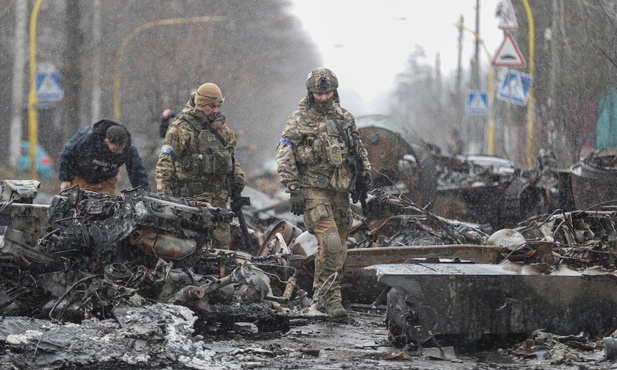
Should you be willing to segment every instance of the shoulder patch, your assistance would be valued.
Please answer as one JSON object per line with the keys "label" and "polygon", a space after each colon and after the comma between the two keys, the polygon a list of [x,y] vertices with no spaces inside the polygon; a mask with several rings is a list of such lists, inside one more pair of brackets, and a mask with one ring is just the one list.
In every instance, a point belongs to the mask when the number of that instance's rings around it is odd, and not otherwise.
{"label": "shoulder patch", "polygon": [[280,139],[280,143],[291,146],[294,146],[294,144],[290,141],[283,137]]}
{"label": "shoulder patch", "polygon": [[167,154],[171,156],[174,161],[176,161],[178,158],[173,149],[170,145],[164,144],[161,149],[161,154]]}

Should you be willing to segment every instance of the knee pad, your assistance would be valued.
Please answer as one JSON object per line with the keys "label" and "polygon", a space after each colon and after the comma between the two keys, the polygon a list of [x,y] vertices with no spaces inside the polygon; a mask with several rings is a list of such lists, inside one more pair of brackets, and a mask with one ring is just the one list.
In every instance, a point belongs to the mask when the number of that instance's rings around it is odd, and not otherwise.
{"label": "knee pad", "polygon": [[342,245],[340,237],[337,228],[328,228],[323,235],[323,245],[324,249],[327,254],[336,254],[340,253],[342,249]]}

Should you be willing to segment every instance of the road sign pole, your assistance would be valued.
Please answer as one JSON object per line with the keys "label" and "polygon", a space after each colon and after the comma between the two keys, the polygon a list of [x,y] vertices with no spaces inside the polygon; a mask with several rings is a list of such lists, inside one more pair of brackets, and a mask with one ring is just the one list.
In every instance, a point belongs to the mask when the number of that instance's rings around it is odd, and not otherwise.
{"label": "road sign pole", "polygon": [[36,0],[31,14],[30,27],[30,87],[28,103],[29,135],[30,146],[29,150],[30,162],[30,173],[31,179],[36,180],[37,178],[36,159],[36,150],[38,143],[38,113],[36,89],[36,34],[38,13],[41,5],[42,0]]}
{"label": "road sign pole", "polygon": [[[488,155],[495,155],[495,147],[494,142],[495,138],[494,115],[493,103],[494,99],[494,68],[489,64],[489,95],[488,99],[489,103],[489,112],[488,119],[489,117],[488,128]],[[490,61],[490,55],[488,55],[489,59]]]}
{"label": "road sign pole", "polygon": [[471,32],[482,46],[487,56],[489,63],[489,80],[488,87],[489,95],[488,99],[489,103],[488,126],[488,135],[487,150],[489,155],[494,155],[494,121],[493,106],[494,88],[493,83],[494,75],[493,66],[491,62],[493,58],[491,56],[483,40],[478,33],[465,27],[463,24],[458,23],[456,26],[466,31]]}
{"label": "road sign pole", "polygon": [[[527,114],[528,140],[528,168],[532,167],[535,154],[534,130],[535,114],[534,110],[535,108],[535,99],[533,91],[533,84],[530,88]],[[533,15],[531,9],[527,0],[523,0],[528,19],[529,27],[529,74],[533,79],[534,73],[534,50],[535,46],[534,41],[535,33]]]}

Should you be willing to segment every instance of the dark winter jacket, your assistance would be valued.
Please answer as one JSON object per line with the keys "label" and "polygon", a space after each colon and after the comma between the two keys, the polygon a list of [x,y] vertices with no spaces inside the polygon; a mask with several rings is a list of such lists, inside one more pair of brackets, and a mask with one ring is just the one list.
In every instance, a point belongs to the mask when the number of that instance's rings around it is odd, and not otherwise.
{"label": "dark winter jacket", "polygon": [[79,129],[67,143],[60,157],[59,181],[71,181],[73,176],[81,178],[90,184],[97,184],[110,179],[118,175],[120,167],[125,163],[131,186],[136,187],[140,186],[147,191],[150,191],[147,174],[135,146],[132,145],[130,138],[122,154],[113,154],[104,141],[107,129],[113,125],[121,125],[116,122],[104,119],[96,122],[93,126]]}

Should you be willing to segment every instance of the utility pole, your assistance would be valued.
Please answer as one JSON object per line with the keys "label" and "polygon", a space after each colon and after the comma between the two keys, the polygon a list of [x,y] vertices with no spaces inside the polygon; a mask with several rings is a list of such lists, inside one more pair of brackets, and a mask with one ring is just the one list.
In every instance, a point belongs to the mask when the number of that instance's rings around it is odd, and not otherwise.
{"label": "utility pole", "polygon": [[[472,69],[472,86],[476,89],[480,89],[480,65],[479,61],[480,55],[480,44],[478,39],[476,37],[474,44],[473,71]],[[480,35],[480,0],[476,0],[476,7],[475,30],[475,34]]]}
{"label": "utility pole", "polygon": [[560,105],[561,99],[560,89],[557,87],[558,81],[558,75],[560,70],[559,45],[559,38],[558,36],[560,27],[559,6],[558,0],[552,0],[551,30],[550,49],[551,62],[548,67],[550,68],[549,75],[549,106],[550,112],[549,131],[549,147],[555,155],[558,161],[560,166],[564,166],[570,162],[566,149],[566,139],[561,110],[556,108]]}
{"label": "utility pole", "polygon": [[464,17],[461,15],[459,19],[459,24],[463,26],[463,27],[459,27],[458,44],[458,58],[456,79],[456,83],[455,100],[458,103],[455,105],[456,109],[456,120],[455,124],[462,134],[462,139],[469,143],[469,137],[471,136],[469,132],[469,126],[459,127],[464,124],[465,119],[463,109],[464,108],[463,103],[464,101],[462,89],[462,58],[463,38]]}
{"label": "utility pole", "polygon": [[96,122],[101,118],[100,115],[101,110],[100,105],[101,98],[100,77],[100,45],[102,33],[101,30],[101,9],[100,0],[94,0],[93,7],[94,7],[93,14],[93,46],[94,50],[93,63],[93,87],[91,107],[91,122]]}
{"label": "utility pole", "polygon": [[22,122],[24,95],[25,56],[26,50],[25,42],[26,38],[27,12],[28,1],[15,1],[16,24],[14,48],[14,56],[12,87],[12,109],[10,129],[9,160],[9,164],[14,167],[18,166],[19,160],[21,153],[21,146],[23,131]]}
{"label": "utility pole", "polygon": [[[484,121],[479,118],[474,118],[472,124],[472,128],[471,132],[473,133],[470,143],[473,148],[472,151],[476,151],[477,153],[481,153],[484,141]],[[474,46],[474,53],[472,67],[472,78],[471,85],[473,90],[481,90],[480,81],[480,41],[476,36]],[[475,34],[480,36],[480,0],[476,0],[476,5]]]}
{"label": "utility pole", "polygon": [[[528,156],[527,160],[528,168],[532,168],[535,155],[535,102],[534,87],[532,83],[529,90],[529,95],[527,103],[527,140]],[[535,25],[532,12],[528,0],[523,0],[523,4],[526,10],[529,30],[529,58],[528,71],[532,79],[534,78],[535,70]]]}
{"label": "utility pole", "polygon": [[65,93],[62,113],[64,125],[64,131],[63,136],[65,142],[69,139],[79,127],[80,115],[80,87],[82,78],[81,67],[81,55],[83,35],[79,28],[80,14],[80,0],[68,0],[66,4],[65,22],[66,26],[65,32],[66,42],[64,50],[63,73],[63,79],[65,83]]}

